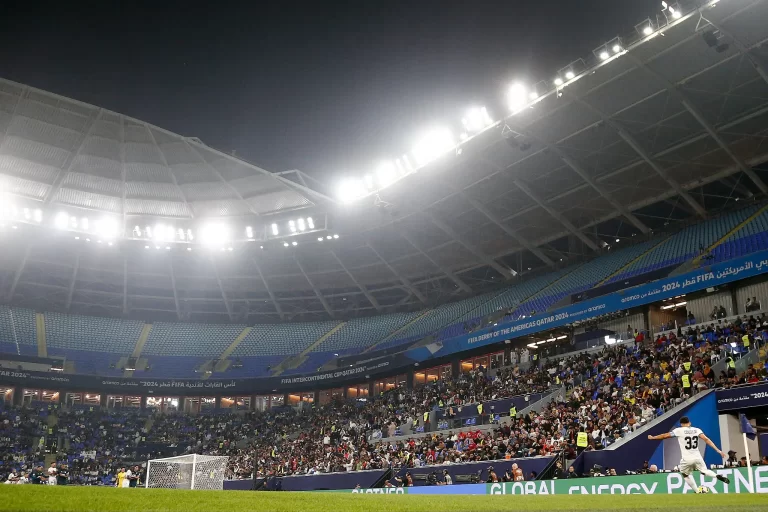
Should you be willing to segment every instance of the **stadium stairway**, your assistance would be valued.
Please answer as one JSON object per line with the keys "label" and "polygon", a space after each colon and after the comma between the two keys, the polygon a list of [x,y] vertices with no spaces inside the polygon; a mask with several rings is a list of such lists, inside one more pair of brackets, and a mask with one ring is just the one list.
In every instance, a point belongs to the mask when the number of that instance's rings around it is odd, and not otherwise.
{"label": "stadium stairway", "polygon": [[307,358],[307,354],[311,352],[332,335],[341,329],[346,323],[345,321],[341,321],[333,328],[324,334],[298,355],[288,357],[277,366],[272,376],[279,376],[284,372],[295,368],[302,364]]}
{"label": "stadium stairway", "polygon": [[710,246],[701,254],[696,257],[692,260],[681,265],[671,273],[673,275],[677,275],[694,270],[700,267],[702,261],[706,255],[710,255],[716,248],[726,242],[734,235],[767,211],[768,211],[768,204],[766,204],[721,237]]}
{"label": "stadium stairway", "polygon": [[[151,332],[153,324],[144,324],[140,335],[132,352],[131,357],[138,361],[140,357],[147,340]],[[134,372],[131,370],[125,370],[123,376],[126,377],[132,377]],[[121,360],[121,363],[125,364],[126,363]]]}
{"label": "stadium stairway", "polygon": [[207,364],[211,364],[211,373],[205,373],[202,378],[202,380],[207,380],[212,374],[212,372],[224,372],[232,362],[228,359],[234,351],[250,332],[253,328],[249,326],[244,328],[241,332],[220,355],[215,365],[212,365],[213,361],[205,363]]}
{"label": "stadium stairway", "polygon": [[45,321],[43,313],[36,313],[35,316],[37,345],[38,353],[38,357],[46,358],[48,357],[47,352],[46,334],[45,327]]}
{"label": "stadium stairway", "polygon": [[382,339],[371,345],[360,353],[366,353],[374,351],[377,346],[385,342],[395,339],[396,336],[402,332],[403,332],[416,323],[422,320],[435,311],[432,309],[428,309],[418,316],[412,320],[391,333]]}
{"label": "stadium stairway", "polygon": [[665,243],[671,240],[672,236],[667,236],[660,239],[657,243],[652,245],[645,251],[608,276],[598,283],[593,286],[593,288],[598,288],[610,282],[614,278],[622,274],[633,265],[647,255]]}

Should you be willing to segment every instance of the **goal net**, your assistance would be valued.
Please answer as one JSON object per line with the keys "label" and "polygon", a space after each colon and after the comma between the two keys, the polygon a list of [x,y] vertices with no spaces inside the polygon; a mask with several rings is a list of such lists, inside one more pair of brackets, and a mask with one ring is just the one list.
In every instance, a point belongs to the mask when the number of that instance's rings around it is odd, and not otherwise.
{"label": "goal net", "polygon": [[210,456],[194,454],[167,458],[149,460],[147,464],[147,475],[145,487],[152,488],[222,490],[228,458],[224,456]]}

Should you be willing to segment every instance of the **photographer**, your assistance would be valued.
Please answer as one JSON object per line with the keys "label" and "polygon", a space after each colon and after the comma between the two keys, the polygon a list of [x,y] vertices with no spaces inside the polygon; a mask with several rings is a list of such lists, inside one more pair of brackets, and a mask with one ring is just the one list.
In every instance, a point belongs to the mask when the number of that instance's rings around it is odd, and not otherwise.
{"label": "photographer", "polygon": [[438,485],[437,471],[432,471],[427,477],[427,485],[432,486]]}
{"label": "photographer", "polygon": [[498,475],[496,473],[493,466],[489,466],[488,469],[488,478],[486,483],[498,483],[499,481]]}
{"label": "photographer", "polygon": [[453,485],[452,478],[449,473],[448,470],[443,470],[444,485]]}

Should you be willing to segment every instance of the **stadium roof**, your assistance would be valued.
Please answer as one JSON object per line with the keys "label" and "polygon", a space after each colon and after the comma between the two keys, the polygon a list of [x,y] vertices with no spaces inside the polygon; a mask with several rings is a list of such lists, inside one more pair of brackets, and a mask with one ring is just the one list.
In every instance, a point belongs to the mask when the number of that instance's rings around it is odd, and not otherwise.
{"label": "stadium roof", "polygon": [[174,251],[149,257],[142,242],[124,243],[110,253],[85,250],[83,244],[44,236],[18,236],[17,251],[3,251],[0,263],[7,298],[21,304],[119,314],[165,312],[181,318],[260,321],[292,318],[315,319],[421,306],[474,293],[522,274],[601,252],[617,238],[622,243],[647,236],[671,222],[704,216],[766,193],[768,141],[768,1],[726,0],[687,11],[678,19],[659,17],[639,24],[635,35],[607,40],[602,48],[616,55],[603,60],[599,46],[593,57],[569,64],[576,76],[563,86],[546,85],[535,103],[464,142],[461,147],[363,201],[341,205],[322,186],[298,171],[275,174],[208,147],[197,139],[179,136],[135,119],[8,81],[0,81],[0,190],[26,205],[57,209],[71,207],[122,215],[126,232],[139,219],[159,217],[194,222],[211,217],[268,222],[302,210],[328,219],[320,235],[340,233],[341,239],[318,242],[316,233],[297,238],[299,246],[284,248],[281,240],[239,244],[230,255]]}

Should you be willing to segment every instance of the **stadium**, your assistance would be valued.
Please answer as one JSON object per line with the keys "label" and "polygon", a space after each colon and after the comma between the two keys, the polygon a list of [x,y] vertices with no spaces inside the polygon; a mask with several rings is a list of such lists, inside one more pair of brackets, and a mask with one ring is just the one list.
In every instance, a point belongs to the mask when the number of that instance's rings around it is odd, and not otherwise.
{"label": "stadium", "polygon": [[[540,82],[509,84],[503,116],[477,105],[460,118],[427,129],[410,150],[333,184],[298,170],[272,172],[203,142],[116,112],[0,77],[0,460],[1,510],[125,510],[136,506],[136,492],[145,510],[302,509],[514,510],[766,508],[758,494],[768,492],[768,369],[768,46],[768,0],[663,3],[629,34],[614,35]],[[710,443],[659,439],[658,434],[687,428],[690,422]],[[634,496],[564,497],[573,494],[668,494],[660,501]],[[697,450],[702,467],[684,475],[687,450]],[[388,494],[379,499],[346,494]]]}

